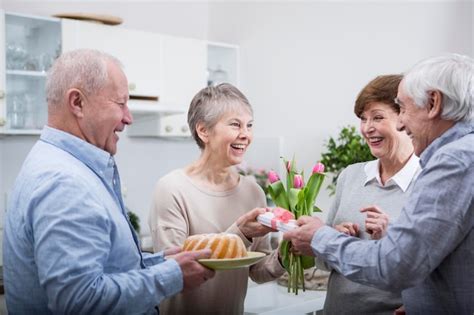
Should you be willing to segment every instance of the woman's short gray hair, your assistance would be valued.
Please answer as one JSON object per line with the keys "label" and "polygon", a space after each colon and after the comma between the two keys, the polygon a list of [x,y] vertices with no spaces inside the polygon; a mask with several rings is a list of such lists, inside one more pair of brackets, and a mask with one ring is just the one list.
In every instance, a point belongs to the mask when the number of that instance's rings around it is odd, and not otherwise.
{"label": "woman's short gray hair", "polygon": [[46,95],[47,101],[50,106],[59,106],[68,90],[72,88],[76,88],[81,89],[87,96],[95,93],[104,87],[107,82],[108,74],[107,62],[111,62],[121,66],[120,61],[111,55],[96,50],[88,49],[80,49],[64,53],[57,59],[49,71],[46,83]]}
{"label": "woman's short gray hair", "polygon": [[216,86],[210,86],[203,89],[196,94],[192,100],[188,112],[188,124],[193,137],[200,148],[204,149],[204,142],[200,139],[196,129],[199,123],[203,123],[206,128],[212,129],[218,121],[224,114],[234,110],[238,110],[247,109],[253,116],[253,110],[248,100],[243,93],[234,86],[228,83],[223,83]]}
{"label": "woman's short gray hair", "polygon": [[443,111],[441,117],[446,120],[461,121],[466,121],[473,120],[474,110],[474,61],[471,57],[455,54],[450,54],[423,60],[417,64],[405,74],[402,83],[407,95],[414,100],[415,104],[420,107],[426,107],[428,100],[428,92],[435,90],[440,91],[443,95]]}

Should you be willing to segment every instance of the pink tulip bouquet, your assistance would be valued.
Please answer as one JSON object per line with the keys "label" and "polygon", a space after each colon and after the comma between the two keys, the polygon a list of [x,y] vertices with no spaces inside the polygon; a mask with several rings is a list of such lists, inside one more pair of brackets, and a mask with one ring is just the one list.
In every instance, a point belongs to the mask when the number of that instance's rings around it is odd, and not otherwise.
{"label": "pink tulip bouquet", "polygon": [[[324,165],[318,162],[313,168],[312,173],[305,185],[304,175],[303,172],[299,173],[296,169],[295,160],[288,161],[283,158],[287,171],[286,182],[286,189],[276,172],[272,171],[268,172],[268,177],[270,184],[268,187],[268,192],[275,205],[282,208],[287,209],[294,215],[296,219],[304,215],[312,215],[313,212],[320,212],[321,210],[313,204],[319,192],[325,176],[324,171]],[[305,292],[304,279],[304,270],[314,266],[314,257],[295,255],[291,250],[291,243],[287,241],[283,241],[280,248],[280,253],[282,258],[282,262],[289,275],[288,284],[288,291],[297,294],[300,284]]]}

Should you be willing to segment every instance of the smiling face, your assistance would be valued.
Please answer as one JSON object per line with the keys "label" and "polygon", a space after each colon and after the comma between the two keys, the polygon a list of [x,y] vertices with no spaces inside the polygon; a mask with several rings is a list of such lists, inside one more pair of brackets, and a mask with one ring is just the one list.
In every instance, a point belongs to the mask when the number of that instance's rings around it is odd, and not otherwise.
{"label": "smiling face", "polygon": [[239,109],[230,111],[222,115],[221,117],[209,132],[206,139],[204,151],[205,150],[217,161],[224,164],[224,166],[228,166],[240,164],[243,160],[244,155],[253,138],[253,133],[252,129],[253,125],[253,117],[249,111],[242,105]]}
{"label": "smiling face", "polygon": [[84,97],[83,112],[83,116],[79,123],[81,127],[82,135],[86,141],[114,155],[117,150],[117,143],[119,138],[116,132],[121,132],[128,125],[132,123],[132,117],[127,105],[128,99],[128,85],[127,80],[123,72],[118,65],[109,62],[108,67],[108,82],[104,88],[98,93]]}
{"label": "smiling face", "polygon": [[414,148],[415,153],[418,157],[433,140],[433,136],[430,135],[430,131],[432,127],[432,123],[429,117],[429,111],[427,107],[421,108],[416,105],[413,99],[406,95],[403,85],[403,80],[399,87],[397,97],[397,102],[400,107],[400,113],[397,128],[400,130],[405,130],[406,134],[411,138]]}
{"label": "smiling face", "polygon": [[391,106],[391,105],[379,102],[374,102],[366,105],[360,117],[360,130],[370,149],[372,155],[380,159],[386,158],[390,158],[396,155],[400,148],[409,145],[410,140],[404,132],[397,131],[398,114]]}

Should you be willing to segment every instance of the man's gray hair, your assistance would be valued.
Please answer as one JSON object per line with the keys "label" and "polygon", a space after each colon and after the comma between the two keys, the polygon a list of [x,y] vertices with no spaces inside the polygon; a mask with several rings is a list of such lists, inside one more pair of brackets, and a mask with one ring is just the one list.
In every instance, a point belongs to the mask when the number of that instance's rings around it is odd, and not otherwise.
{"label": "man's gray hair", "polygon": [[474,104],[474,60],[470,57],[457,54],[450,54],[437,57],[433,57],[422,61],[417,64],[405,74],[402,84],[408,96],[413,99],[416,105],[420,107],[426,107],[428,100],[428,92],[435,90],[440,91],[443,96],[443,109],[441,117],[446,120],[461,121],[469,121],[474,119],[474,112],[473,108]]}
{"label": "man's gray hair", "polygon": [[245,109],[253,116],[253,110],[248,100],[242,92],[232,85],[228,83],[223,83],[216,86],[210,86],[203,89],[196,94],[191,102],[188,112],[188,125],[193,136],[200,149],[204,149],[204,143],[199,137],[196,128],[199,123],[202,123],[208,129],[212,129],[223,115],[229,112]]}
{"label": "man's gray hair", "polygon": [[120,61],[111,55],[96,50],[88,49],[80,49],[64,53],[55,61],[48,73],[46,84],[46,98],[49,106],[59,106],[68,90],[72,88],[77,88],[84,92],[87,96],[97,92],[104,87],[107,82],[108,76],[107,62],[111,62],[121,66]]}

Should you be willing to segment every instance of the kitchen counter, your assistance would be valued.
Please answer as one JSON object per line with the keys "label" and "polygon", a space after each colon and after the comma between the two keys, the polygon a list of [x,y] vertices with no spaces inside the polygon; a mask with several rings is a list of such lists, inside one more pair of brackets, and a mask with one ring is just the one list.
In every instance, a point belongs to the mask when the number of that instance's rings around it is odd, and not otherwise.
{"label": "kitchen counter", "polygon": [[287,288],[279,285],[274,281],[262,284],[257,284],[251,281],[250,280],[245,301],[244,310],[244,315],[286,315],[311,314],[322,310],[323,308],[326,295],[326,291],[318,291],[308,290],[304,292],[301,290],[297,295],[287,292]]}

